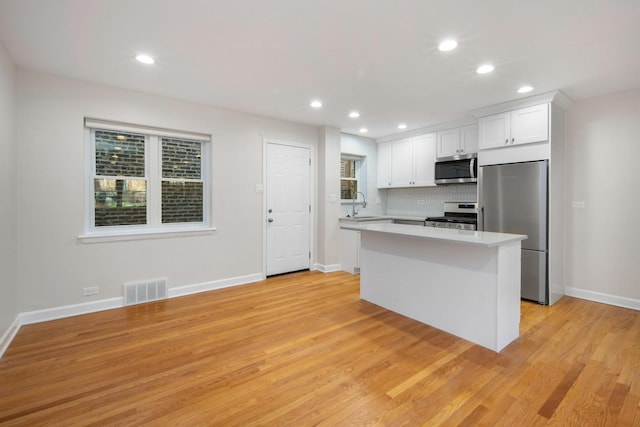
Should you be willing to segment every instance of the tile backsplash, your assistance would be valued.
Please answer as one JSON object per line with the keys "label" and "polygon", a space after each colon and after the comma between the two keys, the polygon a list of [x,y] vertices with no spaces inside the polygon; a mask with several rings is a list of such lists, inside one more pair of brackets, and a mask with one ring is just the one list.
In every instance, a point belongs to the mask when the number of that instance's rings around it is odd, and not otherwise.
{"label": "tile backsplash", "polygon": [[443,215],[443,204],[447,201],[477,201],[477,185],[473,184],[463,184],[459,185],[450,185],[430,187],[391,189],[384,190],[386,193],[386,215],[410,216],[423,217]]}

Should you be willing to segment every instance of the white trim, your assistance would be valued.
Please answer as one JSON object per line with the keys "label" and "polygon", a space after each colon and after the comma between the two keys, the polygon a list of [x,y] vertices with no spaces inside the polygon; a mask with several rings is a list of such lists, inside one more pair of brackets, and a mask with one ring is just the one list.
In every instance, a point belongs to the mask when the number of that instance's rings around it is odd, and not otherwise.
{"label": "white trim", "polygon": [[231,278],[212,281],[172,288],[168,289],[168,294],[169,298],[179,297],[214,290],[262,281],[265,277],[260,273],[253,274]]}
{"label": "white trim", "polygon": [[593,291],[571,287],[565,287],[565,295],[573,297],[587,300],[606,304],[626,308],[640,311],[640,300]]}
{"label": "white trim", "polygon": [[393,141],[410,137],[414,137],[438,132],[451,129],[478,124],[478,120],[474,117],[469,118],[465,117],[460,119],[438,124],[393,134],[374,139],[377,143]]}
{"label": "white trim", "polygon": [[[28,312],[24,312],[17,315],[15,319],[5,332],[0,339],[0,359],[12,341],[22,325],[26,325],[54,320],[113,309],[124,307],[124,297],[111,298],[84,303],[63,306]],[[262,281],[266,279],[263,273],[256,273],[248,275],[177,287],[168,289],[168,298],[173,298],[230,287],[243,285]],[[325,267],[319,268],[315,268],[325,272],[338,271],[340,266],[337,265],[337,271],[333,265],[330,270]]]}
{"label": "white trim", "polygon": [[19,316],[21,325],[25,325],[49,321],[85,314],[123,307],[123,297],[112,298],[83,303],[63,306],[28,312],[21,313]]}
{"label": "white trim", "polygon": [[128,132],[149,135],[153,135],[172,138],[193,140],[203,142],[211,142],[211,135],[207,134],[187,131],[176,130],[158,127],[140,125],[93,118],[86,118],[85,116],[84,123],[85,127],[93,129],[99,129],[117,131]]}
{"label": "white trim", "polygon": [[20,319],[20,315],[18,315],[11,324],[5,332],[0,339],[0,357],[1,359],[5,351],[6,351],[18,332],[21,326]]}
{"label": "white trim", "polygon": [[478,118],[526,107],[549,103],[559,107],[564,110],[568,109],[573,104],[573,100],[559,90],[558,90],[548,92],[524,98],[514,100],[495,105],[474,110],[472,114]]}
{"label": "white trim", "polygon": [[[85,184],[85,223],[83,233],[79,239],[107,236],[115,236],[115,238],[105,240],[137,240],[129,236],[136,236],[161,233],[165,230],[169,233],[188,231],[200,232],[204,230],[215,230],[213,226],[212,203],[213,199],[212,170],[212,146],[210,138],[205,140],[201,138],[189,138],[201,145],[201,155],[200,162],[201,174],[200,179],[168,179],[162,177],[162,139],[169,136],[164,134],[159,134],[151,127],[140,127],[141,132],[148,128],[151,134],[144,134],[145,160],[145,173],[143,177],[123,177],[123,179],[142,180],[146,181],[146,196],[147,210],[146,223],[141,225],[106,226],[95,227],[94,179],[114,179],[113,176],[101,176],[96,174],[95,154],[96,149],[95,140],[96,129],[85,125],[85,171],[87,178]],[[164,181],[187,182],[201,182],[203,187],[203,221],[197,222],[163,224],[161,216],[161,186]],[[119,123],[85,118],[85,124],[111,123],[113,128],[108,130],[123,131],[123,127],[118,127]],[[93,239],[97,241],[102,239]]]}
{"label": "white trim", "polygon": [[78,240],[84,243],[93,243],[121,241],[141,240],[180,237],[187,237],[213,234],[216,230],[215,226],[205,228],[173,229],[156,229],[142,230],[138,229],[134,231],[127,232],[120,229],[116,232],[112,231],[109,233],[88,233],[78,236]]}
{"label": "white trim", "polygon": [[318,263],[314,263],[311,269],[312,270],[316,270],[325,273],[329,273],[333,272],[342,271],[341,268],[341,264],[323,265]]}

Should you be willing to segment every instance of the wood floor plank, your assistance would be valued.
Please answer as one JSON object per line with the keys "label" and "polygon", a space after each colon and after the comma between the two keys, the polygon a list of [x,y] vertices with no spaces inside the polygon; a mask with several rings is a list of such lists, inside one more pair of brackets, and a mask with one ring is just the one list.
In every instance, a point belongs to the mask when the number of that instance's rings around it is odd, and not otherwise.
{"label": "wood floor plank", "polygon": [[301,272],[273,278],[257,283],[22,327],[0,362],[0,426],[64,425],[68,426],[103,425],[151,426],[182,425],[214,425],[237,426],[264,425],[328,426],[463,425],[485,426],[604,425],[640,426],[640,312],[566,297],[551,307],[522,302],[521,337],[498,354],[359,299],[359,276],[342,273]]}

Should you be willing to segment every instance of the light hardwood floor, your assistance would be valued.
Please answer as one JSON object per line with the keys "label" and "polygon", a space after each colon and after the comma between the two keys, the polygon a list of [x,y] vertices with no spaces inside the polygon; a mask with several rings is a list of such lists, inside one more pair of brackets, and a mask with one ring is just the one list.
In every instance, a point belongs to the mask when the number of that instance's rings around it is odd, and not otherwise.
{"label": "light hardwood floor", "polygon": [[22,327],[0,363],[0,425],[206,425],[235,426],[272,425],[297,426],[424,425],[576,425],[640,425],[640,312],[566,297],[551,308],[523,302],[520,338],[498,354],[358,299],[358,276],[341,273],[304,272],[283,276],[254,284]]}

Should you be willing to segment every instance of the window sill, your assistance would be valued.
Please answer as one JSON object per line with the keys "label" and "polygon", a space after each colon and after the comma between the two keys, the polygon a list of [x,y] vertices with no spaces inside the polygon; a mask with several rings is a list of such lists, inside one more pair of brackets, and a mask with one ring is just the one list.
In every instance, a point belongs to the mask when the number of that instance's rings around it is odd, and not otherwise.
{"label": "window sill", "polygon": [[82,243],[94,243],[122,241],[157,239],[192,236],[207,235],[212,234],[217,229],[214,227],[208,227],[206,228],[176,229],[157,230],[159,229],[127,231],[91,232],[78,236],[78,240]]}

